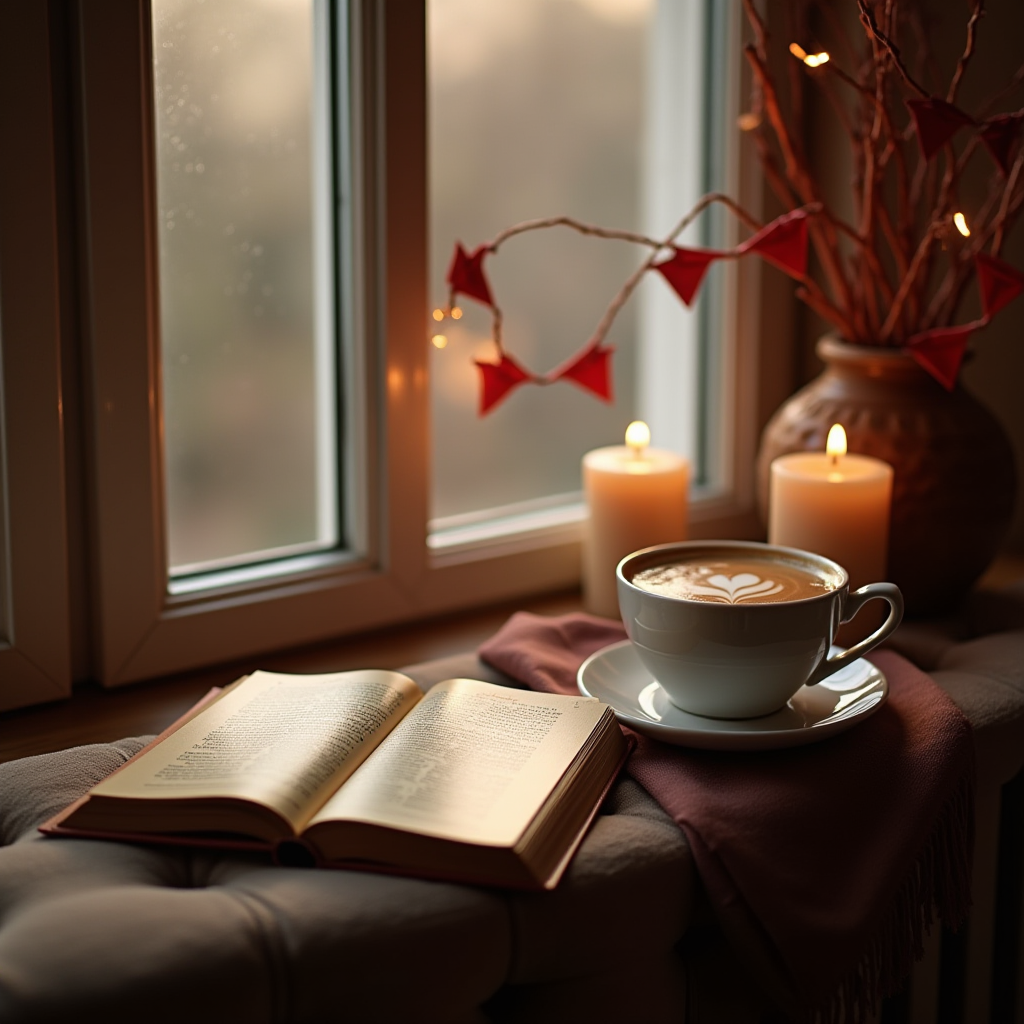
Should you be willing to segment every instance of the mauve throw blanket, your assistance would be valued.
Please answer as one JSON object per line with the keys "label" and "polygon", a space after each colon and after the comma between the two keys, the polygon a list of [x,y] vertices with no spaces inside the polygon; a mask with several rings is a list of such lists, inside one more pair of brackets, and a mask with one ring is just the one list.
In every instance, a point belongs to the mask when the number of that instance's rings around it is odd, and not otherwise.
{"label": "mauve throw blanket", "polygon": [[[798,1018],[859,1020],[875,1008],[880,997],[901,989],[936,911],[943,923],[955,928],[964,920],[969,906],[971,848],[973,843],[973,741],[968,721],[928,676],[894,653],[874,652],[870,659],[887,675],[889,701],[869,719],[840,735],[809,746],[773,751],[731,753],[674,747],[641,736],[626,769],[684,829],[719,924],[754,977],[788,1015]],[[519,612],[478,651],[483,660],[534,689],[575,694],[577,669],[588,655],[626,636],[620,624],[579,614],[550,619]]]}

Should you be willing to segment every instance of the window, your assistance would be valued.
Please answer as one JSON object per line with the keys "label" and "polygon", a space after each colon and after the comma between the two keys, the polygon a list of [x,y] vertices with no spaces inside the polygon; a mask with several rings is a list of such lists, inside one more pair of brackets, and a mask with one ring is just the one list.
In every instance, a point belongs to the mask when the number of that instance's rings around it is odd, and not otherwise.
{"label": "window", "polygon": [[[18,31],[2,33],[0,47],[21,57],[3,73],[53,81],[54,119],[46,112],[47,93],[13,88],[2,94],[4,116],[35,124],[43,144],[24,147],[25,166],[4,168],[0,232],[5,476],[8,586],[2,621],[9,649],[46,651],[52,683],[2,693],[8,705],[67,692],[71,671],[116,685],[392,623],[576,583],[579,571],[579,516],[525,522],[471,541],[428,546],[431,482],[428,220],[426,12],[420,5],[309,0],[269,6],[298,12],[307,57],[301,77],[308,146],[290,198],[305,224],[295,250],[274,249],[274,259],[302,269],[303,303],[281,292],[259,263],[272,255],[267,233],[242,211],[203,242],[201,282],[195,278],[199,256],[170,247],[200,203],[175,190],[212,173],[215,162],[162,117],[170,106],[197,116],[164,54],[164,14],[202,6],[182,0],[124,0],[118,4],[30,5],[3,15],[33,27],[36,41],[53,59],[30,61]],[[211,336],[269,361],[266,388],[281,383],[275,299],[300,310],[283,346],[299,353],[295,375],[305,395],[297,421],[260,430],[293,430],[307,438],[308,462],[288,469],[287,488],[304,511],[271,516],[284,530],[229,526],[209,545],[189,504],[214,500],[188,493],[217,458],[183,437],[193,415],[185,383],[215,392],[216,369],[193,364],[223,349],[193,347],[203,326],[188,303],[212,282],[222,292],[244,285],[242,309],[221,313]],[[754,528],[749,488],[733,486],[727,464],[750,465],[757,423],[755,305],[731,312],[747,352],[727,356],[745,372],[721,374],[722,408],[750,411],[725,421],[718,495],[693,516],[697,529],[748,536]],[[9,267],[28,223],[11,219],[28,181],[41,201],[33,216],[59,222],[61,245],[51,259],[36,238],[32,302],[19,306],[23,277]],[[32,342],[47,331],[64,346],[63,380],[56,356]],[[66,451],[83,450],[68,469],[62,461],[59,411],[63,408]],[[253,33],[263,4],[241,4]],[[71,154],[54,174],[53,139]],[[32,573],[19,570],[20,551],[32,551]],[[227,415],[219,393],[207,415]],[[259,144],[259,132],[247,129],[243,147]],[[193,157],[174,169],[174,152]],[[588,316],[601,302],[586,298]]]}
{"label": "window", "polygon": [[[729,117],[728,75],[716,74],[740,13],[728,5],[647,0],[533,0],[481,6],[473,0],[431,0],[428,5],[432,295],[441,298],[454,238],[472,248],[512,224],[555,215],[660,238],[706,192],[723,189],[731,177],[721,122]],[[638,416],[652,424],[655,443],[687,455],[704,494],[720,491],[729,479],[718,421],[730,416],[715,338],[724,334],[722,298],[733,285],[718,267],[695,311],[686,311],[658,276],[650,274],[619,314],[608,340],[614,347],[614,403],[606,405],[564,383],[549,390],[522,388],[482,419],[476,415],[478,385],[473,359],[495,360],[490,311],[468,299],[458,320],[446,319],[431,358],[433,426],[432,546],[441,552],[472,537],[492,537],[543,521],[577,521],[584,515],[579,492],[581,455],[598,444],[621,444],[625,425]],[[503,314],[502,335],[513,356],[537,373],[561,363],[584,345],[611,298],[648,252],[632,243],[589,238],[559,228],[515,237],[488,259],[487,271]],[[731,228],[714,208],[686,233],[690,244],[731,245]]]}
{"label": "window", "polygon": [[[656,4],[651,0],[537,0],[482,4],[472,0],[428,0],[431,241],[431,295],[437,303],[446,297],[445,275],[456,238],[473,248],[514,223],[561,215],[610,227],[641,231],[647,52]],[[634,409],[637,303],[631,302],[618,317],[609,340],[618,349],[614,358],[615,402],[607,405],[566,382],[550,388],[522,387],[485,417],[477,417],[478,384],[474,358],[494,361],[490,311],[468,299],[460,319],[443,324],[446,346],[430,350],[432,409],[432,514],[434,532],[524,510],[542,510],[579,500],[581,455],[598,444],[618,443]],[[554,368],[583,346],[612,296],[635,267],[641,251],[631,244],[588,238],[561,227],[513,238],[486,265],[501,310],[505,342],[514,358],[539,374]]]}
{"label": "window", "polygon": [[152,0],[155,178],[168,558],[171,580],[211,569],[333,549],[339,543],[332,186],[329,19],[326,5],[272,0],[226,0],[198,5],[192,0]]}

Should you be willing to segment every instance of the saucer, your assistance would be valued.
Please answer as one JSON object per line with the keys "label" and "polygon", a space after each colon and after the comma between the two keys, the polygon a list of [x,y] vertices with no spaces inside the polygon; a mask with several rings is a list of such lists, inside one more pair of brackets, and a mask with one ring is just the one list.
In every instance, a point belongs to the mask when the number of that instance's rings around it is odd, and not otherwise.
{"label": "saucer", "polygon": [[813,686],[802,686],[780,711],[754,719],[717,719],[688,713],[673,705],[660,685],[642,665],[629,639],[611,645],[590,656],[579,669],[577,680],[579,690],[610,705],[621,723],[657,740],[678,745],[721,750],[761,750],[810,744],[850,728],[875,712],[888,698],[888,683],[883,673],[863,657]]}

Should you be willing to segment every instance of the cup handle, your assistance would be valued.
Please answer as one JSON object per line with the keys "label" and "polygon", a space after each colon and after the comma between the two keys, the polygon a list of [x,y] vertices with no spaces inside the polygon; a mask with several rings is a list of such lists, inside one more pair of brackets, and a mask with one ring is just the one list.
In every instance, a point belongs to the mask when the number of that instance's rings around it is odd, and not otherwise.
{"label": "cup handle", "polygon": [[849,594],[842,621],[847,622],[854,618],[863,606],[871,600],[880,599],[886,600],[890,608],[888,617],[878,630],[852,647],[832,657],[826,657],[814,672],[806,685],[813,685],[862,657],[885,640],[901,622],[904,606],[902,595],[898,587],[891,583],[881,582],[869,584]]}

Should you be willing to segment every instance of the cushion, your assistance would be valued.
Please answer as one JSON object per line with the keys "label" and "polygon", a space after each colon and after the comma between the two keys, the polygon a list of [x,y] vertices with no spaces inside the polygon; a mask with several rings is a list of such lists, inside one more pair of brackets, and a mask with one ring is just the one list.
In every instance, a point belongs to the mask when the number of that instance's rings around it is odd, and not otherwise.
{"label": "cushion", "polygon": [[[593,1019],[603,1006],[631,1006],[636,1020],[679,1020],[684,993],[681,963],[672,951],[689,924],[694,878],[689,850],[679,829],[634,782],[617,782],[559,888],[553,893],[519,893],[360,872],[276,867],[260,856],[171,849],[95,840],[42,837],[35,828],[136,752],[149,737],[139,737],[0,764],[0,1020],[9,1021],[103,1020],[140,1015],[151,1021],[201,1019],[258,1021],[397,1020],[439,1021]],[[423,687],[458,674],[504,681],[471,656],[407,670]]]}
{"label": "cushion", "polygon": [[[703,917],[691,856],[680,830],[634,781],[618,781],[559,888],[551,893],[517,893],[366,873],[274,867],[258,856],[165,849],[94,840],[44,838],[34,828],[130,757],[149,737],[139,737],[0,764],[0,1020],[7,1022],[131,1019],[249,1021],[395,1020],[442,1021],[678,1021],[682,1019],[756,1021],[760,1012],[735,957]],[[979,750],[979,786],[997,786],[1020,770],[1024,752],[1024,595],[977,595],[947,621],[901,625],[891,644],[931,672],[971,720]],[[459,675],[512,683],[472,654],[405,669],[423,687]]]}

